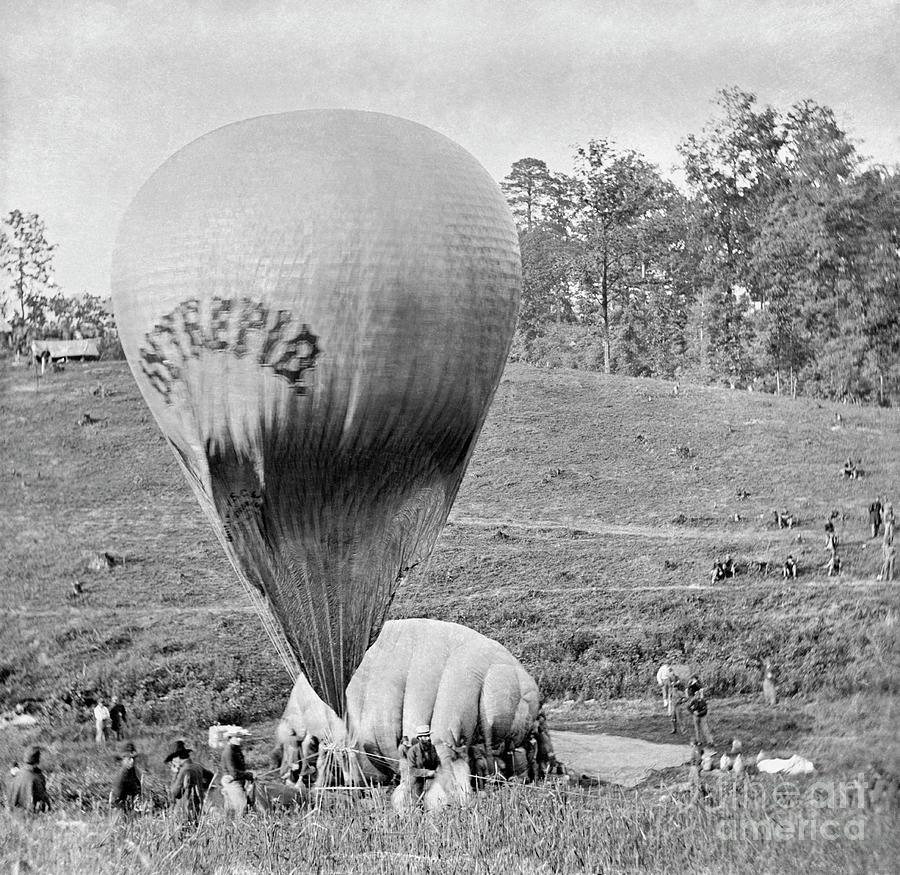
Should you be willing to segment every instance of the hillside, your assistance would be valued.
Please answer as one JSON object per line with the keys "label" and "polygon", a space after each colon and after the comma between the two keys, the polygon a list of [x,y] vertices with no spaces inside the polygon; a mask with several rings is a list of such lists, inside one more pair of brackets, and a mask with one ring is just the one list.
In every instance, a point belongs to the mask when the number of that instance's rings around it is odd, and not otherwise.
{"label": "hillside", "polygon": [[[896,585],[874,581],[880,565],[878,543],[867,539],[866,506],[877,493],[900,505],[900,415],[892,410],[841,406],[684,385],[676,397],[669,383],[512,365],[507,369],[447,528],[427,568],[414,574],[392,605],[392,616],[431,616],[465,623],[500,640],[523,660],[550,699],[633,699],[653,692],[656,665],[670,652],[699,666],[716,697],[756,694],[759,659],[773,659],[781,668],[781,687],[802,709],[811,697],[896,692]],[[145,722],[158,725],[219,719],[264,720],[277,716],[290,686],[123,363],[69,366],[35,384],[31,371],[9,367],[0,372],[0,495],[0,605],[4,654],[0,660],[0,705],[32,697],[62,716],[73,693],[117,690]],[[774,568],[712,585],[707,574],[714,559],[730,552],[738,564],[769,560]],[[822,529],[834,511],[845,571],[838,579],[825,577]],[[837,473],[848,454],[859,460],[867,476],[846,482]],[[777,568],[790,551],[799,561],[801,577],[786,584]],[[797,514],[799,526],[780,532],[773,523],[776,506]],[[124,562],[93,572],[87,560],[103,550]],[[69,596],[76,578],[85,594]],[[651,734],[666,731],[661,714]]]}

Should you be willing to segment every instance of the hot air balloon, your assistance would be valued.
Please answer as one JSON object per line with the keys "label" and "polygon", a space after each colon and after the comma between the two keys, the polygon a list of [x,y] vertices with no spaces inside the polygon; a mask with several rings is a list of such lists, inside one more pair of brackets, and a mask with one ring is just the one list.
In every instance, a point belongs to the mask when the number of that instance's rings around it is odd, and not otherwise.
{"label": "hot air balloon", "polygon": [[392,782],[403,762],[398,746],[403,737],[414,738],[417,725],[428,724],[442,762],[434,794],[462,798],[469,791],[469,764],[463,759],[460,782],[455,774],[459,747],[477,742],[484,744],[487,751],[497,747],[519,748],[535,723],[540,703],[537,685],[519,661],[501,644],[459,624],[419,618],[388,621],[351,680],[346,692],[347,712],[343,721],[317,696],[303,676],[298,677],[279,726],[278,741],[285,742],[291,729],[299,739],[308,734],[336,740],[358,755],[339,763],[345,771],[344,779],[357,783]]}
{"label": "hot air balloon", "polygon": [[516,229],[499,188],[472,156],[444,136],[413,122],[371,112],[314,110],[253,118],[212,131],[175,153],[140,189],[122,221],[113,257],[112,294],[121,340],[136,381],[248,592],[256,600],[285,662],[303,671],[317,694],[341,717],[346,686],[382,626],[397,585],[429,555],[450,510],[503,368],[514,328],[521,278]]}

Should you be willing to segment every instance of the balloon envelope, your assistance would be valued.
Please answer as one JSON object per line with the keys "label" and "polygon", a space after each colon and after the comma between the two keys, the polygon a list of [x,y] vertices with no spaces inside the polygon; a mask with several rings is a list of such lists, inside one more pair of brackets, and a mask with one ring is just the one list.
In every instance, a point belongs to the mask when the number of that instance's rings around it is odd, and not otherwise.
{"label": "balloon envelope", "polygon": [[326,739],[350,739],[355,748],[369,756],[359,756],[356,764],[367,781],[390,780],[399,768],[399,742],[403,736],[414,740],[419,725],[428,723],[434,743],[453,746],[483,743],[489,748],[521,745],[534,724],[540,704],[538,687],[521,663],[503,645],[465,626],[436,620],[418,618],[388,621],[351,680],[347,690],[347,711],[345,724],[318,698],[302,676],[296,680],[279,729],[282,742],[289,727],[301,738],[308,733]]}
{"label": "balloon envelope", "polygon": [[347,683],[380,629],[399,580],[429,554],[449,512],[505,361],[514,326],[521,279],[516,231],[502,194],[484,169],[462,148],[428,128],[390,116],[352,111],[306,111],[251,119],[211,132],[172,155],[139,191],[122,222],[113,259],[112,292],[121,341],[140,389],[214,525],[240,578],[264,597],[297,661],[319,695],[340,714]]}

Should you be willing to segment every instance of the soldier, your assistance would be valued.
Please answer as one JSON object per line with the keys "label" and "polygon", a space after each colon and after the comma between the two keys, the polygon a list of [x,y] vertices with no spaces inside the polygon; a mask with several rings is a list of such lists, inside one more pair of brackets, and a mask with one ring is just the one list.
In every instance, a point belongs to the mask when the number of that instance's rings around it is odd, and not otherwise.
{"label": "soldier", "polygon": [[111,705],[109,709],[109,723],[111,732],[114,734],[117,740],[121,740],[124,734],[124,726],[127,721],[127,715],[125,707],[114,695],[111,700]]}
{"label": "soldier", "polygon": [[121,765],[110,794],[110,805],[116,812],[118,818],[125,819],[133,813],[136,801],[140,797],[142,788],[140,776],[136,768],[137,749],[132,742],[125,742],[117,757]]}
{"label": "soldier", "polygon": [[782,574],[784,579],[795,578],[797,577],[797,566],[796,561],[790,553],[782,566]]}
{"label": "soldier", "polygon": [[222,753],[220,767],[223,775],[228,775],[240,786],[247,796],[248,804],[252,805],[254,801],[254,774],[246,768],[246,763],[242,747],[243,736],[248,734],[246,730],[235,728],[230,731]]}
{"label": "soldier", "polygon": [[434,778],[436,769],[441,765],[437,752],[431,740],[429,725],[421,725],[416,729],[417,738],[407,753],[406,758],[410,765],[411,785],[411,790],[414,801],[420,801],[424,796],[428,780]]}
{"label": "soldier", "polygon": [[51,801],[47,792],[45,776],[39,766],[41,751],[39,747],[33,746],[27,750],[24,765],[19,768],[13,777],[13,781],[7,799],[9,810],[21,809],[28,813],[48,812],[51,808]]}
{"label": "soldier", "polygon": [[183,740],[177,740],[173,749],[163,761],[170,765],[174,778],[169,788],[170,801],[174,804],[180,802],[182,812],[188,824],[196,825],[199,821],[206,794],[214,776],[212,772],[191,760],[192,749],[187,748]]}
{"label": "soldier", "polygon": [[702,736],[706,743],[713,745],[714,741],[708,725],[707,714],[708,716],[708,703],[703,695],[698,694],[691,698],[686,708],[691,714],[693,718],[695,740],[699,742]]}
{"label": "soldier", "polygon": [[880,498],[876,497],[874,501],[870,504],[868,512],[871,537],[874,538],[878,536],[882,521],[882,504]]}
{"label": "soldier", "polygon": [[883,559],[882,569],[877,579],[883,581],[893,581],[894,565],[896,558],[896,549],[892,541],[890,542],[885,539],[882,544],[882,561]]}

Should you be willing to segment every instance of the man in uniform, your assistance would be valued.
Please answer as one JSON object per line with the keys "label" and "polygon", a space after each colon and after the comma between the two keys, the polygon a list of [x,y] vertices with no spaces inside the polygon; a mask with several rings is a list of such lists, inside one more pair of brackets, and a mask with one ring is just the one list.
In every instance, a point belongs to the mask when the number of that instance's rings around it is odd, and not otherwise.
{"label": "man in uniform", "polygon": [[110,796],[110,804],[120,819],[126,819],[134,810],[135,803],[141,794],[141,779],[135,765],[137,753],[135,745],[131,742],[126,742],[117,757],[120,762],[120,769],[116,777]]}
{"label": "man in uniform", "polygon": [[117,740],[122,740],[124,733],[124,726],[127,721],[125,705],[118,701],[117,697],[113,696],[111,700],[111,705],[109,709],[110,730],[115,736]]}
{"label": "man in uniform", "polygon": [[241,787],[247,797],[248,805],[254,805],[254,776],[252,772],[247,770],[246,763],[242,747],[243,736],[247,734],[246,730],[236,728],[230,732],[223,750],[220,764],[221,774],[229,776]]}
{"label": "man in uniform", "polygon": [[423,797],[427,786],[426,782],[435,777],[435,772],[440,763],[436,750],[431,740],[429,725],[420,725],[416,730],[417,738],[407,753],[406,758],[410,765],[411,789],[413,800],[418,803]]}
{"label": "man in uniform", "polygon": [[169,788],[169,795],[172,803],[180,802],[182,811],[188,824],[194,825],[198,823],[207,791],[214,777],[212,772],[191,760],[192,749],[187,748],[183,740],[177,740],[173,749],[163,761],[170,765],[174,778]]}
{"label": "man in uniform", "polygon": [[872,538],[877,538],[882,521],[882,504],[880,498],[876,497],[874,501],[870,505],[868,511],[869,524]]}
{"label": "man in uniform", "polygon": [[41,752],[39,747],[33,746],[27,750],[24,763],[18,770],[14,777],[7,799],[8,806],[11,811],[19,809],[29,813],[36,813],[49,811],[51,807],[51,802],[46,789],[46,781],[43,773],[39,766]]}
{"label": "man in uniform", "polygon": [[707,716],[708,714],[708,705],[701,689],[698,693],[691,698],[687,705],[687,709],[691,714],[693,718],[694,730],[694,740],[700,743],[702,734],[704,742],[711,745],[715,743],[708,726]]}

